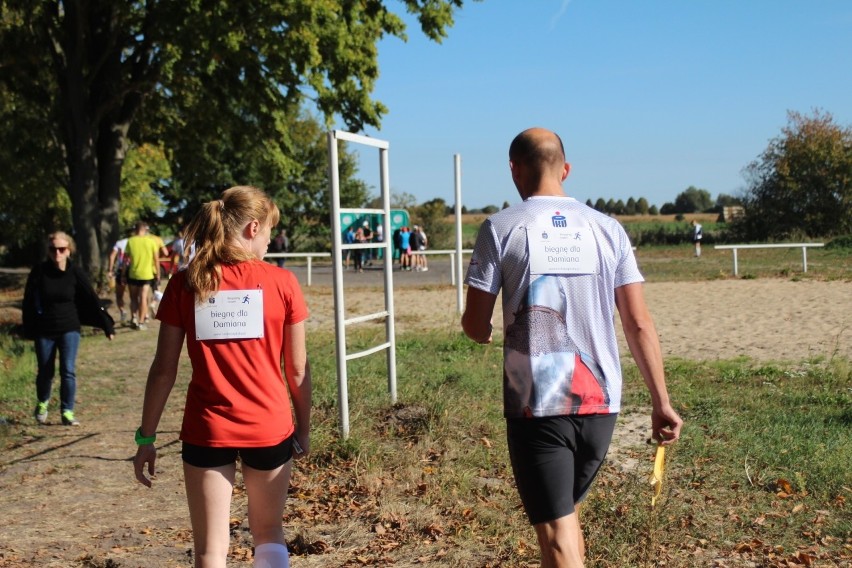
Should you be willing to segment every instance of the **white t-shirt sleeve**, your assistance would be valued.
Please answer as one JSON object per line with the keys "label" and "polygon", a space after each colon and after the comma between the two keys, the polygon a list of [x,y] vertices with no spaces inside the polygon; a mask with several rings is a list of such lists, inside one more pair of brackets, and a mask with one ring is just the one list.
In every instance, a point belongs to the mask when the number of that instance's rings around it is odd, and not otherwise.
{"label": "white t-shirt sleeve", "polygon": [[615,273],[614,286],[616,288],[629,284],[640,282],[644,282],[644,278],[641,273],[638,267],[629,237],[622,227],[618,224],[617,231],[618,260]]}
{"label": "white t-shirt sleeve", "polygon": [[496,234],[490,221],[486,219],[480,228],[469,265],[465,283],[470,286],[495,295],[499,293],[502,283],[502,278],[500,268],[501,248]]}

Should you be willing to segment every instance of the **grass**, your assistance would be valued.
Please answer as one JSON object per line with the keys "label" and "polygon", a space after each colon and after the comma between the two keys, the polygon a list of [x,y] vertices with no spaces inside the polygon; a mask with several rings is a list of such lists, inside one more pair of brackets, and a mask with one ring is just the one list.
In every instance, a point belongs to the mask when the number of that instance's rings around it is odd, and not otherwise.
{"label": "grass", "polygon": [[[771,248],[767,249],[743,249],[738,251],[738,277],[743,279],[764,278],[783,278],[793,280],[850,280],[852,276],[852,249],[840,249],[810,248],[807,253],[807,273],[803,272],[801,248]],[[710,246],[703,246],[701,258],[694,258],[692,245],[639,247],[635,253],[640,269],[649,282],[672,281],[691,281],[736,278],[733,274],[733,255],[731,250],[717,250]]]}
{"label": "grass", "polygon": [[[582,512],[587,530],[590,566],[711,565],[715,559],[772,566],[774,562],[809,562],[831,567],[849,561],[852,542],[852,518],[846,513],[852,485],[848,464],[852,462],[852,382],[848,360],[832,359],[789,366],[753,365],[745,359],[701,364],[677,360],[667,363],[670,391],[687,423],[682,442],[670,451],[662,506],[650,510],[648,484],[651,450],[635,449],[641,467],[625,472],[616,462],[606,465]],[[418,556],[451,565],[494,566],[536,566],[535,538],[518,505],[507,457],[501,411],[501,347],[480,347],[456,333],[437,332],[404,336],[398,341],[398,403],[392,406],[387,393],[383,356],[355,360],[349,367],[350,439],[342,443],[337,436],[336,383],[316,380],[315,471],[331,471],[335,486],[347,486],[346,495],[359,497],[358,512],[348,511],[349,520],[362,531],[382,536],[361,551],[367,565],[395,558],[394,546],[415,542]],[[301,542],[316,542],[320,536],[307,520],[327,513],[328,503],[318,498],[327,482],[309,473],[299,480],[299,487],[317,499],[314,507],[298,508],[287,519]],[[634,366],[626,365],[626,407],[646,409],[650,401]],[[322,356],[313,361],[314,377],[334,377],[333,361]],[[331,339],[319,333],[311,338],[313,353]],[[357,338],[367,344],[378,339],[370,329]]]}
{"label": "grass", "polygon": [[[0,368],[4,369],[0,377],[0,418],[12,423],[30,421],[35,403],[35,393],[36,359],[33,342],[29,340],[23,340],[11,334],[9,325],[0,325]],[[87,372],[102,379],[91,383],[87,382],[87,387],[97,383],[98,388],[90,392],[99,398],[108,398],[122,393],[121,382],[112,375],[112,362],[107,359],[95,362],[87,367]],[[104,341],[103,332],[86,327],[81,342],[81,351],[87,349],[86,343]],[[52,398],[58,400],[59,390],[58,363],[57,364],[57,375],[54,380]],[[51,404],[51,411],[55,411],[57,404],[54,400]],[[3,433],[0,429],[0,443],[3,439]]]}
{"label": "grass", "polygon": [[[788,365],[754,364],[745,359],[707,363],[673,360],[666,362],[670,392],[686,423],[682,441],[670,450],[661,504],[652,511],[648,480],[652,450],[641,445],[626,450],[640,465],[626,470],[618,460],[605,465],[582,510],[591,567],[641,566],[780,565],[843,566],[852,559],[852,517],[848,513],[852,481],[852,366],[846,358],[837,357]],[[417,559],[425,565],[537,566],[535,538],[518,503],[508,462],[502,414],[501,346],[478,346],[453,330],[402,334],[397,341],[398,403],[390,403],[383,355],[350,361],[349,370],[350,439],[339,439],[336,373],[329,331],[309,335],[314,383],[313,454],[297,470],[285,520],[292,553],[322,566],[324,550],[346,548],[361,565],[385,565]],[[29,420],[33,358],[29,345],[3,334],[1,347],[6,371],[0,379],[0,414],[21,421]],[[649,399],[634,365],[625,361],[625,409],[646,414]],[[381,331],[369,325],[350,333],[353,346],[366,346],[379,341]],[[97,399],[121,396],[119,389],[99,389]],[[89,372],[110,375],[108,365]]]}
{"label": "grass", "polygon": [[15,410],[34,405],[34,379],[36,372],[36,366],[34,348],[32,342],[19,340],[9,334],[8,325],[0,329],[0,368],[3,372],[0,377],[0,417],[7,417],[11,414],[17,416]]}

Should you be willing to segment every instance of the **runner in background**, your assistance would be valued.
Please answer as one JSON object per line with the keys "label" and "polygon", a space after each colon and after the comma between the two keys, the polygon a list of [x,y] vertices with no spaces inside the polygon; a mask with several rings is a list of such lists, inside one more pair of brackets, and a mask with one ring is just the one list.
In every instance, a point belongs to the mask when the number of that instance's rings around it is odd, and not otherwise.
{"label": "runner in background", "polygon": [[149,225],[143,221],[138,221],[134,233],[128,240],[125,250],[128,260],[128,282],[130,293],[131,321],[131,328],[138,330],[146,330],[149,310],[149,298],[154,285],[158,279],[160,269],[159,260],[161,249],[159,237],[153,239],[149,235]]}
{"label": "runner in background", "polygon": [[119,311],[119,320],[123,325],[127,320],[127,313],[125,309],[125,292],[128,286],[127,279],[127,271],[128,265],[126,253],[126,246],[129,238],[124,238],[117,241],[113,247],[109,257],[108,276],[110,283],[110,288],[114,289],[116,305]]}

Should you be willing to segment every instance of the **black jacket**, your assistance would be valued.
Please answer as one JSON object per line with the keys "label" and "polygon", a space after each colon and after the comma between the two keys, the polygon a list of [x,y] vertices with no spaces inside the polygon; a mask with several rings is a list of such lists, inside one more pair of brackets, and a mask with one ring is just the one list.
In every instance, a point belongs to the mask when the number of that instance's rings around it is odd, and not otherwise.
{"label": "black jacket", "polygon": [[[75,279],[75,304],[81,324],[102,329],[107,337],[115,334],[114,327],[114,320],[102,306],[100,299],[82,269],[75,264],[69,259],[66,269],[72,272]],[[25,289],[22,311],[24,336],[32,338],[39,336],[39,319],[41,315],[39,296],[46,263],[44,262],[35,266],[28,277]]]}

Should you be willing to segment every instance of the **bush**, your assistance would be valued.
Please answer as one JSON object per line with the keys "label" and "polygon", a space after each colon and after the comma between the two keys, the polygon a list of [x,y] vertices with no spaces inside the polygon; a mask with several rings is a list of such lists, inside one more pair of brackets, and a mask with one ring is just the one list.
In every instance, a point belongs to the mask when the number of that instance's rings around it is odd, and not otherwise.
{"label": "bush", "polygon": [[852,235],[843,235],[834,238],[827,242],[825,248],[830,249],[852,249]]}
{"label": "bush", "polygon": [[[638,222],[625,223],[624,227],[634,246],[667,245],[679,245],[692,243],[692,227],[687,224],[661,221],[644,221]],[[724,223],[705,223],[703,233],[703,244],[718,244],[734,241],[728,230],[728,226]]]}

